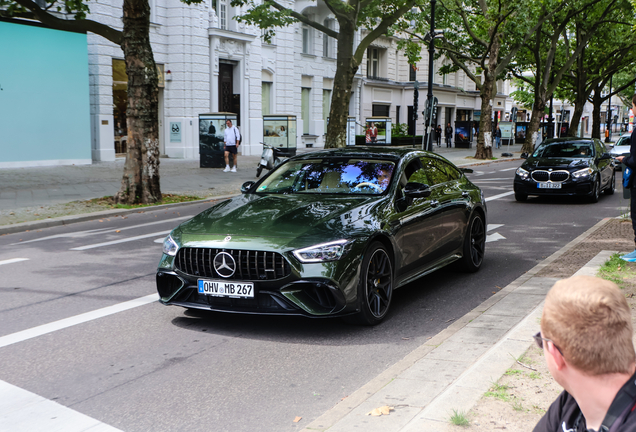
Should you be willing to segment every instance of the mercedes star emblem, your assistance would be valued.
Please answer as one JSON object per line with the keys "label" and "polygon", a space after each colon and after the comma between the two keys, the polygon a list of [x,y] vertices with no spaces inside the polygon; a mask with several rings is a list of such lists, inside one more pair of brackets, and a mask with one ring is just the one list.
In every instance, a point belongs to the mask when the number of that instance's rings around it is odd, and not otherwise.
{"label": "mercedes star emblem", "polygon": [[213,263],[214,268],[218,275],[224,278],[229,278],[235,273],[236,269],[236,263],[233,257],[229,253],[225,252],[219,252],[215,257]]}

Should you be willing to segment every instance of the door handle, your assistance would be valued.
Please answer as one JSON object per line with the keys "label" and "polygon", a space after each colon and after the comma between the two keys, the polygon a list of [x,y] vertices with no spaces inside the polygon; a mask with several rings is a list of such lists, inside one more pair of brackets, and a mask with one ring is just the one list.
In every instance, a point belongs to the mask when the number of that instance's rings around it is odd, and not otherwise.
{"label": "door handle", "polygon": [[439,201],[438,200],[434,200],[430,202],[430,205],[433,207],[437,207],[439,205]]}

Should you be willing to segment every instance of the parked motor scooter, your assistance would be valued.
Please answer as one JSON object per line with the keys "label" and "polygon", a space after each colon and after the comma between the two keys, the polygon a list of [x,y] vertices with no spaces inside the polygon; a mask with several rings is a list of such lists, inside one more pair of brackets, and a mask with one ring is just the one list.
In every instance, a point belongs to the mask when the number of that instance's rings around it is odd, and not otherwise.
{"label": "parked motor scooter", "polygon": [[264,143],[260,143],[263,145],[263,150],[260,161],[258,164],[256,171],[256,177],[260,177],[263,169],[265,168],[270,171],[282,163],[286,158],[281,158],[282,154],[281,150],[275,147],[268,145]]}

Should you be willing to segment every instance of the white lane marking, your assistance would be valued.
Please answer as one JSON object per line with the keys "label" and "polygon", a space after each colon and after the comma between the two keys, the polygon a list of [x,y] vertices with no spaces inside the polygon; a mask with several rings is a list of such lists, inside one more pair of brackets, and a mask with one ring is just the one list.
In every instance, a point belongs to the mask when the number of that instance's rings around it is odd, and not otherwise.
{"label": "white lane marking", "polygon": [[154,243],[164,244],[163,243],[166,237],[164,237],[154,240]]}
{"label": "white lane marking", "polygon": [[492,196],[493,197],[486,197],[485,201],[487,202],[493,200],[494,200],[507,196],[514,194],[514,191],[511,191],[504,193]]}
{"label": "white lane marking", "polygon": [[60,330],[83,323],[137,307],[156,302],[159,298],[158,294],[153,294],[103,308],[35,327],[4,336],[0,338],[0,348]]}
{"label": "white lane marking", "polygon": [[486,243],[491,242],[497,241],[499,240],[506,239],[505,237],[498,233],[495,233],[487,235],[486,242]]}
{"label": "white lane marking", "polygon": [[91,432],[120,432],[122,431],[55,402],[0,380],[0,418],[2,422],[1,431],[40,431]]}
{"label": "white lane marking", "polygon": [[117,240],[89,245],[73,248],[69,249],[79,251],[101,247],[117,244],[153,237],[168,234],[172,231],[170,230],[164,231],[147,234]]}
{"label": "white lane marking", "polygon": [[498,171],[503,172],[508,171],[515,170],[518,168],[516,167],[511,167],[513,168],[508,168],[500,170]]}
{"label": "white lane marking", "polygon": [[486,174],[482,171],[474,171],[474,174],[477,176]]}
{"label": "white lane marking", "polygon": [[489,179],[484,178],[480,178],[478,179],[474,179],[475,182],[494,181],[499,181],[504,180],[509,181],[512,179],[510,178],[487,178]]}
{"label": "white lane marking", "polygon": [[187,215],[174,218],[167,219],[141,224],[126,227],[116,228],[102,228],[93,230],[74,232],[53,235],[36,239],[14,243],[9,245],[16,245],[59,238],[79,238],[91,235],[128,230],[143,227],[155,225],[163,223],[186,219],[193,217],[193,215]]}
{"label": "white lane marking", "polygon": [[11,259],[0,261],[0,265],[9,264],[13,263],[18,262],[29,260],[28,258],[13,258],[15,259]]}
{"label": "white lane marking", "polygon": [[488,224],[487,227],[487,231],[490,231],[498,228],[502,226],[504,226],[504,224]]}

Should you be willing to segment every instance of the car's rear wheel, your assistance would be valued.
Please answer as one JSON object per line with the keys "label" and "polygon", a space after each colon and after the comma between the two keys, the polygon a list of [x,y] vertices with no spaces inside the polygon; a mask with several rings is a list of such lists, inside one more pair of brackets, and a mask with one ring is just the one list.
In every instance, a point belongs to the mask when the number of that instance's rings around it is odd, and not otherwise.
{"label": "car's rear wheel", "polygon": [[515,200],[519,202],[525,202],[529,196],[526,194],[515,192]]}
{"label": "car's rear wheel", "polygon": [[462,259],[459,262],[460,269],[466,272],[475,272],[479,270],[483,261],[485,252],[486,231],[483,219],[481,215],[477,213],[474,213],[470,220],[468,228],[464,238],[463,255]]}
{"label": "car's rear wheel", "polygon": [[590,195],[589,199],[591,203],[596,203],[599,201],[600,193],[600,183],[598,179],[594,181],[593,189]]}
{"label": "car's rear wheel", "polygon": [[362,263],[361,274],[358,290],[359,306],[360,310],[358,314],[352,317],[354,322],[365,325],[375,325],[381,322],[388,313],[391,302],[393,291],[393,271],[391,259],[384,245],[379,242],[373,242],[365,255]]}
{"label": "car's rear wheel", "polygon": [[612,172],[612,177],[610,181],[610,183],[607,189],[605,189],[604,194],[607,195],[613,195],[615,191],[616,183],[615,174],[616,173]]}

